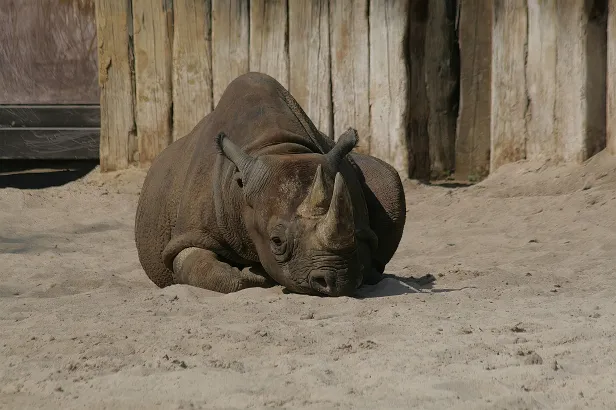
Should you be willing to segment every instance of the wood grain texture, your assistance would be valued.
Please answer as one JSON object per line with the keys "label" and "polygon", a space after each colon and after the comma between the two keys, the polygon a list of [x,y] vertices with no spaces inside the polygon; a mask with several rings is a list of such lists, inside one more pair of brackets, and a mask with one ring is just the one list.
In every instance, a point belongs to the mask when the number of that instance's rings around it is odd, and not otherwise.
{"label": "wood grain texture", "polygon": [[529,103],[527,129],[526,156],[530,159],[544,160],[552,158],[557,154],[560,137],[557,131],[555,121],[555,107],[557,95],[557,83],[556,72],[558,35],[557,34],[557,0],[528,0],[528,49],[526,71],[526,79]]}
{"label": "wood grain texture", "polygon": [[249,71],[249,39],[250,29],[249,0],[212,0],[212,69],[214,106],[218,103],[222,94],[231,81],[240,75]]}
{"label": "wood grain texture", "polygon": [[409,2],[405,0],[393,0],[385,2],[370,2],[369,18],[370,32],[370,82],[369,93],[371,110],[370,115],[371,138],[370,143],[370,154],[385,161],[401,172],[406,172],[408,168],[406,135],[409,86],[408,69],[404,47],[406,43],[404,39],[408,33]]}
{"label": "wood grain texture", "polygon": [[101,107],[100,150],[101,171],[105,172],[127,168],[133,162],[136,149],[134,114],[134,95],[131,71],[132,67],[131,54],[129,48],[129,33],[132,28],[132,21],[130,0],[97,0],[96,7],[97,35],[98,40],[99,82],[101,95],[100,100]]}
{"label": "wood grain texture", "polygon": [[455,169],[456,177],[460,179],[480,179],[488,176],[490,165],[490,144],[491,86],[492,21],[492,1],[482,0],[460,0],[459,7],[458,39],[460,51],[460,99],[456,133],[455,152]]}
{"label": "wood grain texture", "polygon": [[172,110],[171,79],[171,52],[173,25],[173,11],[169,1],[133,0],[133,16],[136,96],[135,101],[135,118],[137,130],[139,161],[142,166],[147,166],[171,141]]}
{"label": "wood grain texture", "polygon": [[332,99],[331,90],[330,50],[329,39],[329,0],[317,0],[310,2],[302,0],[289,0],[289,48],[290,70],[290,92],[321,132],[333,137]]}
{"label": "wood grain texture", "polygon": [[585,36],[583,57],[586,65],[584,94],[586,99],[584,145],[583,156],[578,157],[578,161],[584,161],[606,148],[607,106],[606,108],[607,88],[607,34],[608,0],[596,0],[587,5],[582,11],[582,20],[584,24],[581,31]]}
{"label": "wood grain texture", "polygon": [[425,64],[426,40],[426,29],[428,17],[428,2],[421,0],[410,0],[410,17],[408,42],[410,70],[410,93],[408,102],[409,110],[409,124],[407,140],[408,158],[408,177],[427,181],[430,177],[430,162],[428,129],[429,109],[426,86]]}
{"label": "wood grain texture", "polygon": [[62,1],[38,0],[2,0],[0,8],[0,104],[96,104],[100,101],[97,75],[96,22],[95,17],[94,0],[66,0]]}
{"label": "wood grain texture", "polygon": [[367,0],[330,0],[330,35],[332,90],[333,124],[333,131],[336,139],[350,126],[358,131],[359,141],[356,151],[362,153],[370,153],[371,141],[369,89],[370,80],[369,72],[369,37],[368,4]]}
{"label": "wood grain texture", "polygon": [[257,71],[270,75],[286,88],[289,88],[289,64],[288,41],[288,13],[286,0],[251,0],[250,5],[250,71]]}
{"label": "wood grain texture", "polygon": [[458,112],[457,95],[459,91],[458,84],[458,62],[455,58],[458,46],[456,42],[455,29],[456,6],[453,0],[443,1],[430,1],[428,8],[428,18],[426,28],[425,61],[427,96],[429,107],[428,129],[430,149],[430,168],[432,178],[437,179],[449,176],[455,168],[455,147],[457,112]]}
{"label": "wood grain texture", "polygon": [[491,155],[490,172],[494,171],[504,164],[525,159],[527,99],[525,76],[525,62],[527,35],[527,7],[526,0],[495,0],[493,12],[492,74],[491,142]]}
{"label": "wood grain texture", "polygon": [[607,11],[599,2],[587,3],[571,1],[567,2],[528,0],[529,23],[528,46],[528,58],[526,73],[529,107],[527,119],[527,130],[526,155],[527,159],[575,162],[583,161],[605,147],[605,113],[606,59],[605,19]]}
{"label": "wood grain texture", "polygon": [[250,71],[262,72],[271,76],[281,83],[285,88],[289,89],[289,63],[288,40],[288,9],[286,0],[251,0],[250,5],[250,33],[249,56],[249,67]]}
{"label": "wood grain texture", "polygon": [[38,128],[42,127],[61,128],[74,127],[78,128],[87,127],[100,128],[100,107],[97,105],[76,105],[72,106],[56,105],[33,106],[21,105],[12,106],[4,105],[0,107],[0,129],[6,128],[34,127]]}
{"label": "wood grain texture", "polygon": [[616,0],[609,0],[609,6],[607,24],[607,76],[606,93],[607,113],[606,117],[607,135],[606,147],[608,152],[613,155],[616,155]]}
{"label": "wood grain texture", "polygon": [[58,160],[87,159],[99,159],[99,150],[100,132],[98,128],[85,128],[81,129],[75,128],[56,129],[50,128],[0,128],[0,159],[35,159]]}
{"label": "wood grain texture", "polygon": [[173,139],[177,140],[190,132],[202,118],[213,110],[212,58],[211,45],[211,0],[174,0],[174,31],[172,64],[173,114]]}

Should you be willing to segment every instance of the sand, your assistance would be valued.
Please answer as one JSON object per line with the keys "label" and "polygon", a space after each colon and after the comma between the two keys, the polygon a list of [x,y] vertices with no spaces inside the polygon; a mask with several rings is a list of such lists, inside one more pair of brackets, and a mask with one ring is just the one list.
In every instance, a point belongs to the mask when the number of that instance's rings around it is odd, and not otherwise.
{"label": "sand", "polygon": [[[602,153],[580,166],[521,163],[506,166],[483,182],[470,187],[426,185],[405,181],[409,216],[402,244],[386,271],[391,275],[375,286],[361,289],[359,298],[323,298],[284,293],[281,288],[251,289],[226,295],[180,285],[160,289],[151,283],[139,265],[133,240],[133,218],[144,171],[134,170],[102,176],[96,169],[83,178],[59,187],[32,190],[0,189],[0,409],[155,409],[241,408],[356,409],[396,408],[455,409],[616,408],[616,159]],[[420,286],[408,278],[430,274],[437,278],[431,286]]]}

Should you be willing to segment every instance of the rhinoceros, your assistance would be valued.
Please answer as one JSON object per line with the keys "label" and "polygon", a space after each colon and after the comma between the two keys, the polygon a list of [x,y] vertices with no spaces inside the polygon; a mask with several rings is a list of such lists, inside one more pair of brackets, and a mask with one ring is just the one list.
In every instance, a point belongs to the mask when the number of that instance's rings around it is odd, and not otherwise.
{"label": "rhinoceros", "polygon": [[294,98],[277,80],[263,73],[250,72],[234,79],[227,87],[214,110],[203,118],[190,133],[167,146],[152,162],[142,187],[135,218],[135,237],[139,260],[147,276],[160,288],[175,284],[186,284],[222,293],[229,293],[252,287],[268,287],[278,284],[292,292],[325,296],[352,296],[361,284],[374,284],[381,280],[386,265],[395,253],[401,239],[406,217],[405,195],[400,177],[394,167],[375,157],[352,152],[358,141],[357,131],[350,127],[336,140],[319,131]]}

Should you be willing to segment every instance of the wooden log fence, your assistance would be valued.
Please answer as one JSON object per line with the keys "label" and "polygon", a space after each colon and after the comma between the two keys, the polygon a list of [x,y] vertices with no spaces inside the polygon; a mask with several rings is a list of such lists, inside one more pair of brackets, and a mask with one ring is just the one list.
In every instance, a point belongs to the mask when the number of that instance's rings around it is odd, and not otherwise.
{"label": "wooden log fence", "polygon": [[147,167],[167,145],[188,133],[204,115],[213,110],[226,86],[238,75],[252,70],[268,73],[289,89],[320,130],[336,139],[348,126],[358,129],[360,139],[358,150],[384,159],[406,176],[422,179],[450,177],[478,181],[504,164],[524,159],[581,162],[605,148],[616,155],[616,87],[614,81],[616,73],[616,0],[385,0],[153,0],[96,0],[101,98],[101,167],[104,172],[136,165]]}

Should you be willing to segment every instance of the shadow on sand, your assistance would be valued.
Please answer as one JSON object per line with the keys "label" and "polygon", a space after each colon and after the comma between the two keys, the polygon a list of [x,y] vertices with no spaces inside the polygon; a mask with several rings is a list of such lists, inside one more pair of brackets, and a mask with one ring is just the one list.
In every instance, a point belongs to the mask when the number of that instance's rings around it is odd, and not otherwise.
{"label": "shadow on sand", "polygon": [[418,181],[423,185],[451,189],[463,188],[467,188],[471,187],[477,183],[466,181],[459,181],[439,180],[437,181]]}
{"label": "shadow on sand", "polygon": [[83,177],[93,170],[98,165],[98,161],[49,161],[27,160],[2,160],[0,163],[0,188],[34,189],[38,189],[61,186],[79,179]]}
{"label": "shadow on sand", "polygon": [[384,274],[382,280],[378,283],[374,285],[365,285],[359,288],[357,292],[357,298],[361,299],[382,297],[418,293],[439,293],[459,291],[466,289],[472,289],[476,287],[447,288],[433,289],[436,279],[432,274],[425,275],[419,278],[409,277],[403,277],[393,274]]}

